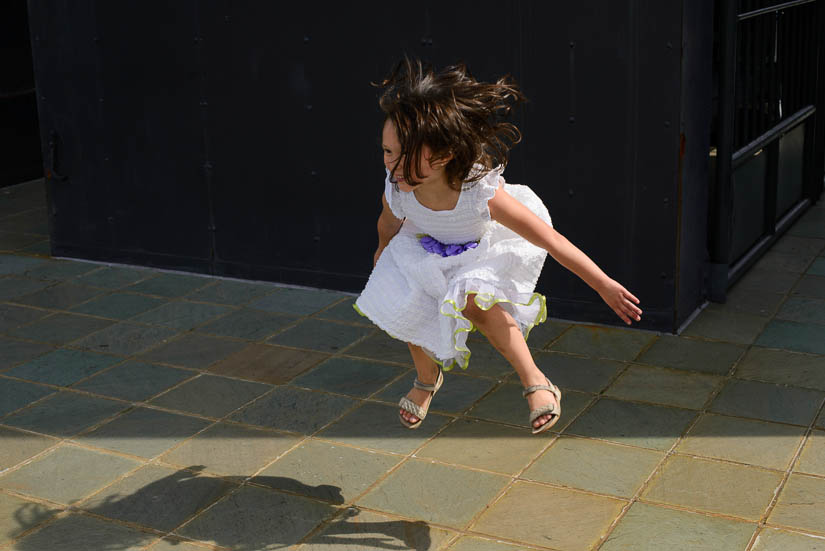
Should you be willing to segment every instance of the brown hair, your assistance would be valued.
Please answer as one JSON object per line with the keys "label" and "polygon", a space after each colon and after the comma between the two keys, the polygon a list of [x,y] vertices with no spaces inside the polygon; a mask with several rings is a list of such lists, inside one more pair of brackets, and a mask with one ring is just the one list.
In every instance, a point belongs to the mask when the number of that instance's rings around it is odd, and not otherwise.
{"label": "brown hair", "polygon": [[[384,89],[379,101],[386,120],[391,120],[395,127],[401,147],[401,154],[405,156],[402,169],[406,182],[410,185],[417,184],[422,146],[426,144],[433,152],[432,162],[452,154],[452,158],[445,166],[448,183],[453,189],[460,190],[463,183],[477,181],[495,167],[507,165],[510,148],[521,140],[521,134],[516,126],[500,119],[510,114],[512,105],[526,99],[508,74],[493,83],[480,82],[473,78],[464,64],[450,66],[437,73],[428,65],[405,57],[383,81],[374,85]],[[481,170],[474,169],[474,165],[480,165]]]}

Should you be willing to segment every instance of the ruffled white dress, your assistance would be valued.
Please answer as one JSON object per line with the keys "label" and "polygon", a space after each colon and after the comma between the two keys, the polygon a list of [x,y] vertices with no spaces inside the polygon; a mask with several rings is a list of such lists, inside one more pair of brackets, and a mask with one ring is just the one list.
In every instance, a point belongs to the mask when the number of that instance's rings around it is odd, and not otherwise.
{"label": "ruffled white dress", "polygon": [[[545,250],[532,244],[511,230],[491,219],[487,203],[495,194],[502,172],[501,168],[491,171],[478,181],[464,185],[454,210],[434,211],[420,204],[413,192],[402,192],[390,180],[388,171],[385,183],[385,197],[394,215],[405,222],[383,251],[354,307],[359,312],[394,338],[420,346],[447,371],[457,365],[466,370],[471,354],[466,338],[476,328],[462,313],[469,294],[476,294],[475,303],[484,311],[498,304],[512,315],[526,338],[531,328],[546,320],[545,296],[533,291],[547,255]],[[504,190],[552,226],[547,207],[528,186],[503,183]],[[478,245],[452,257],[426,251],[419,239],[427,234],[444,244],[464,244],[477,241]]]}

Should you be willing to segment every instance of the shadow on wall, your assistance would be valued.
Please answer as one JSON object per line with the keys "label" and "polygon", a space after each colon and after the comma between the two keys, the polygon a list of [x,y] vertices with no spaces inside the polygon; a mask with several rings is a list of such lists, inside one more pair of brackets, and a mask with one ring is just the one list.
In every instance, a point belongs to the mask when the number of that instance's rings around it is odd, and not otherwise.
{"label": "shadow on wall", "polygon": [[[325,520],[339,516],[311,539],[311,546],[346,545],[356,548],[429,550],[431,546],[430,528],[424,521],[370,521],[371,515],[354,507],[342,509],[334,506],[344,504],[341,488],[326,484],[311,486],[287,477],[254,477],[251,482],[323,499],[326,503],[252,486],[244,486],[203,513],[176,532],[191,538],[206,541],[238,551],[254,551],[287,547],[294,544]],[[230,481],[199,475],[203,466],[193,466],[155,480],[129,495],[112,493],[91,499],[78,508],[103,517],[149,526],[164,533],[174,530],[196,511],[210,505],[237,487],[233,482],[240,482],[245,477],[230,477]],[[14,544],[15,551],[37,551],[58,546],[101,551],[129,550],[152,543],[158,536],[82,515],[72,515],[58,519]],[[18,534],[54,517],[57,511],[37,503],[28,503],[15,510],[13,517],[17,524],[13,533]],[[169,539],[171,545],[180,543]]]}

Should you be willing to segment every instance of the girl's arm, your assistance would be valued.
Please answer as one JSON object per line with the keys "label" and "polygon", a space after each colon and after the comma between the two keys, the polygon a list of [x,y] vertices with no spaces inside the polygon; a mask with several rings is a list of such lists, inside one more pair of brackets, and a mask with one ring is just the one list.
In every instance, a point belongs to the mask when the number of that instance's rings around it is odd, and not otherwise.
{"label": "girl's arm", "polygon": [[399,230],[404,220],[396,218],[390,209],[385,196],[382,193],[382,203],[383,207],[377,223],[378,236],[379,238],[378,248],[374,256],[374,267],[383,250]]}
{"label": "girl's arm", "polygon": [[595,290],[625,323],[630,324],[632,319],[639,322],[642,311],[635,305],[640,301],[618,283],[610,278],[586,255],[563,236],[531,211],[527,207],[505,192],[501,185],[497,190],[495,196],[489,200],[488,204],[492,219],[507,227],[533,244],[546,250],[555,260],[574,273]]}

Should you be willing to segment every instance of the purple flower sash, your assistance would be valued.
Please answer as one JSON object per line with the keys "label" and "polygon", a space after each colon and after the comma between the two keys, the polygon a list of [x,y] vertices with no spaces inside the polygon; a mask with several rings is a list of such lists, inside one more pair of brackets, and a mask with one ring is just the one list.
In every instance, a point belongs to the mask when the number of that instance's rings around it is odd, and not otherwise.
{"label": "purple flower sash", "polygon": [[477,248],[478,244],[478,241],[473,241],[462,244],[445,244],[426,234],[417,234],[424,249],[431,253],[438,254],[443,257],[451,256],[455,256],[469,249]]}

